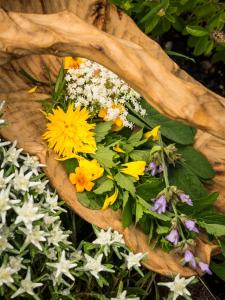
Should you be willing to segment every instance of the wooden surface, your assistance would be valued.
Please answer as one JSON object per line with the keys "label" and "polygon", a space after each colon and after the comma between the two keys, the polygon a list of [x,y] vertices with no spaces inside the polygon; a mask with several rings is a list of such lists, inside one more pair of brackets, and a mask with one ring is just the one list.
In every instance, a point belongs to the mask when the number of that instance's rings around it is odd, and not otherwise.
{"label": "wooden surface", "polygon": [[[54,155],[48,152],[45,144],[41,139],[41,135],[45,127],[45,120],[40,110],[40,106],[35,100],[47,97],[48,90],[39,89],[37,93],[31,95],[27,93],[28,85],[19,74],[19,70],[23,68],[38,78],[47,79],[43,71],[44,62],[50,66],[53,77],[57,73],[62,59],[53,56],[63,56],[72,55],[86,57],[101,63],[119,75],[144,96],[146,100],[161,112],[175,119],[180,120],[200,128],[196,140],[196,147],[206,154],[217,172],[215,180],[211,190],[220,190],[222,195],[217,203],[218,208],[224,210],[224,169],[225,118],[224,99],[205,88],[177,66],[163,51],[159,45],[144,35],[136,26],[131,19],[106,2],[89,0],[75,1],[49,0],[45,1],[33,0],[26,1],[0,0],[0,15],[1,19],[0,34],[0,58],[1,64],[0,97],[7,100],[6,118],[11,125],[2,131],[3,136],[11,140],[17,139],[19,146],[29,153],[38,155],[41,161],[47,165],[45,171],[53,185],[61,196],[72,209],[87,221],[103,228],[111,227],[123,233],[127,244],[136,252],[140,251],[150,253],[144,263],[147,267],[162,274],[174,274],[179,273],[185,276],[193,275],[193,270],[186,268],[181,268],[178,258],[172,254],[167,254],[159,249],[152,251],[147,244],[147,237],[137,229],[133,227],[123,230],[120,218],[120,211],[114,212],[109,209],[105,211],[93,211],[82,206],[77,200],[74,187],[69,183],[66,173],[60,163],[56,161]],[[205,261],[209,261],[211,252],[214,247],[207,242],[199,240],[197,254]],[[71,11],[59,12],[67,8]]]}

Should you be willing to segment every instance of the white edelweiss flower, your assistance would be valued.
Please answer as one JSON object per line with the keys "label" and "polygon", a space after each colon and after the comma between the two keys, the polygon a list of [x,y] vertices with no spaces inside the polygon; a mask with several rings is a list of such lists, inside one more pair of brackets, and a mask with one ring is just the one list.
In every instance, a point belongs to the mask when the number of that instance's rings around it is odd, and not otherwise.
{"label": "white edelweiss flower", "polygon": [[8,285],[9,285],[14,282],[14,278],[13,280],[12,275],[14,273],[13,269],[7,266],[4,265],[0,267],[0,288],[3,284]]}
{"label": "white edelweiss flower", "polygon": [[14,141],[14,142],[11,147],[7,150],[6,151],[3,147],[3,157],[4,155],[3,161],[1,165],[2,168],[9,163],[15,165],[13,166],[19,167],[18,160],[20,153],[24,150],[22,149],[17,149],[16,147],[17,141]]}
{"label": "white edelweiss flower", "polygon": [[21,155],[20,157],[24,160],[23,167],[24,165],[24,170],[27,171],[27,170],[31,170],[33,174],[37,176],[39,171],[40,171],[40,168],[47,166],[45,165],[40,163],[38,157],[34,156],[30,156],[28,153],[26,157],[25,157]]}
{"label": "white edelweiss flower", "polygon": [[104,251],[105,256],[108,256],[108,254],[110,250],[110,246],[112,243],[112,232],[110,227],[107,231],[106,231],[102,229],[96,233],[97,235],[97,239],[96,239],[91,243],[100,245],[104,247],[103,251]]}
{"label": "white edelweiss flower", "polygon": [[60,225],[61,227],[60,221],[59,223],[54,225],[53,229],[49,233],[48,239],[48,243],[49,245],[53,244],[55,246],[59,246],[59,243],[62,242],[66,244],[70,244],[72,243],[67,240],[69,236],[70,235],[63,233],[65,232],[61,230]]}
{"label": "white edelweiss flower", "polygon": [[23,167],[21,167],[18,173],[18,170],[15,171],[15,176],[13,180],[13,186],[16,191],[27,192],[29,191],[29,188],[33,187],[38,185],[38,182],[35,182],[30,180],[33,174],[32,172],[25,174],[25,171]]}
{"label": "white edelweiss flower", "polygon": [[0,190],[6,188],[7,184],[11,182],[11,181],[15,175],[14,173],[13,173],[7,177],[4,177],[4,170],[3,168],[0,172]]}
{"label": "white edelweiss flower", "polygon": [[73,260],[79,261],[80,260],[83,258],[82,251],[80,250],[76,250],[71,253],[70,254],[70,258]]}
{"label": "white edelweiss flower", "polygon": [[50,181],[46,180],[44,181],[38,181],[36,185],[32,188],[37,194],[43,194],[45,192],[47,183]]}
{"label": "white edelweiss flower", "polygon": [[11,208],[9,196],[10,188],[10,186],[8,186],[8,188],[4,190],[3,188],[0,192],[0,214],[2,223],[5,224],[6,220],[6,216],[7,210],[9,210]]}
{"label": "white edelweiss flower", "polygon": [[138,300],[141,298],[137,297],[134,297],[130,298],[126,297],[127,293],[127,291],[124,291],[118,295],[117,296],[116,298],[111,298],[111,300]]}
{"label": "white edelweiss flower", "polygon": [[21,269],[26,269],[26,267],[22,264],[23,258],[19,257],[20,256],[14,257],[16,256],[10,256],[9,259],[9,265],[13,271],[15,273],[16,273]]}
{"label": "white edelweiss flower", "polygon": [[58,205],[58,195],[54,194],[53,196],[49,190],[47,190],[46,198],[45,199],[46,203],[43,206],[48,209],[52,212],[55,213],[57,211],[66,211]]}
{"label": "white edelweiss flower", "polygon": [[49,248],[47,251],[47,255],[48,259],[52,260],[56,260],[57,258],[57,252],[55,248]]}
{"label": "white edelweiss flower", "polygon": [[43,284],[44,283],[40,283],[32,282],[31,277],[30,268],[29,266],[25,279],[21,280],[20,284],[20,288],[10,297],[13,298],[14,298],[21,294],[26,293],[32,296],[36,295],[35,294],[33,290],[38,287],[42,286]]}
{"label": "white edelweiss flower", "polygon": [[21,207],[14,207],[15,212],[17,213],[17,217],[15,221],[15,224],[17,224],[21,222],[23,222],[26,227],[30,230],[32,229],[32,223],[35,221],[40,219],[44,217],[44,214],[38,213],[39,208],[33,204],[33,196],[29,195],[28,201],[24,202],[23,206]]}
{"label": "white edelweiss flower", "polygon": [[107,268],[103,265],[101,263],[103,256],[103,254],[101,254],[97,257],[94,258],[86,254],[84,254],[86,260],[86,264],[84,265],[82,269],[89,272],[97,279],[99,278],[99,277],[98,273],[102,271],[110,272],[112,273],[115,271]]}
{"label": "white edelweiss flower", "polygon": [[66,255],[64,250],[63,249],[59,262],[53,263],[47,263],[47,265],[56,269],[55,274],[56,281],[60,280],[59,279],[63,274],[72,280],[75,280],[74,276],[71,274],[69,270],[76,267],[77,265],[76,263],[72,263],[71,261],[66,259]]}
{"label": "white edelweiss flower", "polygon": [[31,243],[35,246],[41,251],[42,251],[42,247],[40,243],[46,241],[45,234],[45,232],[40,230],[40,226],[35,226],[30,230],[26,228],[23,228],[19,227],[20,231],[21,231],[25,234],[26,238],[24,242],[24,246],[26,246],[30,244]]}
{"label": "white edelweiss flower", "polygon": [[45,214],[43,218],[44,222],[47,226],[51,225],[55,225],[53,224],[61,218],[58,216],[52,216],[48,214]]}
{"label": "white edelweiss flower", "polygon": [[112,234],[112,243],[116,243],[125,244],[125,242],[122,233],[121,235],[118,231],[114,231]]}
{"label": "white edelweiss flower", "polygon": [[5,236],[0,236],[0,254],[3,254],[1,253],[10,249],[13,249],[13,246],[10,244]]}
{"label": "white edelweiss flower", "polygon": [[141,265],[140,261],[144,258],[146,254],[144,253],[138,253],[134,254],[133,252],[129,252],[129,254],[128,255],[123,253],[120,254],[125,257],[127,264],[127,266],[128,270],[129,270],[134,267],[134,268],[137,267],[141,266]]}
{"label": "white edelweiss flower", "polygon": [[188,295],[186,296],[191,296],[190,292],[186,289],[186,286],[194,280],[195,276],[189,277],[191,278],[186,279],[182,277],[181,278],[179,273],[175,278],[174,281],[166,283],[164,282],[162,282],[156,283],[161,286],[165,286],[168,287],[173,294],[173,300],[176,300],[178,296],[183,296]]}

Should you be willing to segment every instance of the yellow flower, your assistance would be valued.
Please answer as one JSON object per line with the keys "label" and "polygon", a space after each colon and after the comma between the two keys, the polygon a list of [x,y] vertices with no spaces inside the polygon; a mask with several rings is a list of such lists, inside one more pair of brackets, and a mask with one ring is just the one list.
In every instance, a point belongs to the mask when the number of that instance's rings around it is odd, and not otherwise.
{"label": "yellow flower", "polygon": [[[119,116],[113,120],[113,124],[112,129],[114,131],[118,131],[122,129],[123,127],[123,122],[122,120]],[[108,121],[107,115],[108,111],[108,109],[106,108],[101,108],[98,114],[98,116],[104,120],[104,121]],[[121,114],[124,110],[124,107],[120,104],[114,104],[113,103],[112,108],[116,109],[115,108],[119,109],[119,110]]]}
{"label": "yellow flower", "polygon": [[94,159],[90,161],[86,159],[80,159],[79,162],[79,166],[87,170],[89,173],[91,177],[91,180],[95,180],[101,177],[103,177],[102,176],[104,172],[104,168],[102,168],[96,159]]}
{"label": "yellow flower", "polygon": [[69,176],[69,179],[72,184],[76,185],[76,188],[77,192],[83,192],[84,190],[91,191],[94,186],[94,184],[91,180],[91,177],[87,169],[81,167],[77,167],[75,170],[75,173],[71,173]]}
{"label": "yellow flower", "polygon": [[79,69],[80,65],[85,62],[85,59],[78,57],[75,58],[71,57],[65,57],[64,60],[64,69]]}
{"label": "yellow flower", "polygon": [[113,150],[119,153],[125,153],[125,151],[119,147],[118,143],[117,146],[116,144],[113,148]]}
{"label": "yellow flower", "polygon": [[103,205],[102,210],[103,210],[107,209],[109,205],[111,205],[117,200],[118,194],[118,189],[115,189],[115,191],[110,197],[106,197]]}
{"label": "yellow flower", "polygon": [[159,134],[160,126],[158,126],[154,127],[151,131],[149,131],[144,134],[144,138],[147,139],[151,138],[154,140],[152,141],[157,141],[159,138]]}
{"label": "yellow flower", "polygon": [[95,124],[90,124],[86,121],[89,117],[89,114],[86,108],[80,109],[82,108],[78,107],[74,110],[73,104],[70,104],[66,112],[65,112],[60,108],[53,109],[52,113],[47,114],[47,118],[49,121],[46,132],[43,134],[43,138],[47,140],[49,148],[54,150],[60,157],[71,157],[79,152],[84,153],[95,153],[96,149],[96,142],[94,136],[94,132],[90,131],[95,128]]}
{"label": "yellow flower", "polygon": [[125,166],[125,168],[122,168],[121,171],[122,172],[128,175],[132,176],[137,180],[139,180],[139,176],[144,174],[146,163],[145,161],[135,161],[133,162],[129,162],[122,165],[123,166]]}
{"label": "yellow flower", "polygon": [[34,86],[34,87],[28,90],[28,91],[26,92],[31,94],[36,92],[37,88],[37,86]]}

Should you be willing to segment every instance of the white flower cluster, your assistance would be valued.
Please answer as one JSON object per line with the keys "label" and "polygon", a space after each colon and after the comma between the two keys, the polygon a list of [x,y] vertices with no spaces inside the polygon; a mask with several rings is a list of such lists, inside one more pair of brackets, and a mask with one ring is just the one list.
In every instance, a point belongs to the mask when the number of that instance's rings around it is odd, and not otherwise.
{"label": "white flower cluster", "polygon": [[5,120],[1,118],[3,114],[3,108],[5,104],[5,101],[0,101],[0,126],[4,125],[5,124]]}
{"label": "white flower cluster", "polygon": [[85,60],[80,66],[79,69],[69,69],[65,77],[67,84],[68,99],[74,101],[76,107],[80,105],[89,109],[95,115],[102,109],[106,109],[106,115],[104,119],[110,121],[116,120],[118,118],[123,122],[123,126],[132,128],[133,124],[127,119],[128,112],[125,106],[125,103],[129,103],[136,112],[143,116],[146,112],[139,103],[141,96],[115,74],[98,63],[89,60]]}
{"label": "white flower cluster", "polygon": [[[37,158],[22,153],[22,149],[16,149],[16,142],[12,143],[0,140],[0,296],[7,295],[7,299],[19,297],[21,299],[29,295],[37,299],[41,290],[47,289],[51,286],[58,295],[70,294],[70,290],[77,284],[78,277],[74,285],[75,277],[84,276],[94,276],[98,282],[106,282],[99,272],[115,272],[112,267],[106,266],[103,262],[111,249],[123,251],[125,259],[124,266],[129,269],[140,266],[140,261],[143,257],[141,254],[137,257],[126,249],[122,235],[110,229],[106,231],[96,229],[97,237],[92,244],[91,252],[81,251],[81,246],[78,250],[69,240],[69,232],[63,228],[60,214],[65,211],[58,203],[58,196],[52,192],[44,175],[40,169],[45,166],[40,164]],[[104,244],[104,249],[98,249]]]}

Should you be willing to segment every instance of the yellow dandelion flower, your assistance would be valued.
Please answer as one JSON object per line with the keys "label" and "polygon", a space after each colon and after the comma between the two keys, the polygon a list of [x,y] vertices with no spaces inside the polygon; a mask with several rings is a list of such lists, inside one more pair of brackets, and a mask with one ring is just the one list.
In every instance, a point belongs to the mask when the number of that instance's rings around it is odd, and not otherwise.
{"label": "yellow dandelion flower", "polygon": [[49,148],[54,150],[60,157],[71,157],[79,152],[84,153],[95,153],[96,149],[96,142],[94,136],[94,132],[90,130],[95,129],[95,124],[90,124],[86,121],[89,117],[89,114],[86,108],[81,109],[80,107],[74,108],[72,104],[70,104],[66,112],[65,112],[60,108],[53,109],[52,113],[47,114],[48,123],[46,132],[43,134],[43,138],[47,140]]}
{"label": "yellow dandelion flower", "polygon": [[102,210],[104,210],[108,208],[108,206],[113,204],[117,200],[118,194],[118,189],[116,189],[114,193],[109,197],[106,197],[103,205]]}
{"label": "yellow dandelion flower", "polygon": [[69,178],[70,182],[76,186],[76,191],[79,192],[83,192],[84,190],[91,191],[95,184],[91,181],[91,177],[88,171],[85,169],[81,167],[77,167],[75,170],[75,173],[71,173],[69,176]]}
{"label": "yellow dandelion flower", "polygon": [[64,60],[64,69],[79,69],[80,65],[85,62],[85,59],[78,57],[75,58],[71,57],[65,57]]}
{"label": "yellow dandelion flower", "polygon": [[147,139],[151,138],[154,140],[152,141],[157,141],[159,138],[159,134],[160,126],[158,126],[154,127],[151,131],[149,131],[144,134],[144,138]]}
{"label": "yellow dandelion flower", "polygon": [[134,177],[137,180],[139,180],[139,176],[144,174],[146,163],[145,161],[136,161],[132,162],[129,162],[122,165],[122,166],[126,167],[120,170],[121,172]]}

